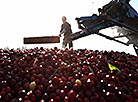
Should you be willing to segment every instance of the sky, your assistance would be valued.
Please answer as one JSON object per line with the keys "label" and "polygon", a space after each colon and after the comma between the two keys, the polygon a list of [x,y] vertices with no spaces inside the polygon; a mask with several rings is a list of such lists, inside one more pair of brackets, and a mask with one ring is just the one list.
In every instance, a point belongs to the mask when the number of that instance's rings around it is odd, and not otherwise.
{"label": "sky", "polygon": [[[42,46],[46,48],[52,48],[56,46],[61,49],[62,41],[63,37],[60,38],[61,42],[57,44],[44,44],[24,45],[23,42],[23,38],[26,37],[50,36],[56,36],[58,35],[61,28],[62,20],[61,21],[62,16],[66,16],[68,21],[71,25],[73,32],[75,32],[79,31],[76,20],[74,19],[77,17],[87,16],[91,16],[92,14],[97,13],[97,9],[108,3],[111,0],[0,0],[0,36],[1,34],[0,41],[0,48],[4,48],[7,47],[11,49],[12,48],[20,48],[24,47],[29,48],[39,47]],[[111,50],[123,52],[124,51],[131,54],[136,55],[131,44],[129,47],[115,42],[113,41],[106,40],[106,39],[96,35],[92,35],[73,41],[74,49],[84,49],[84,48],[96,50],[104,50],[111,51]],[[100,32],[105,33],[112,36],[117,34],[116,30],[114,30],[110,28],[111,29],[105,29]],[[131,3],[134,8],[138,11],[138,1],[136,0],[131,0]],[[126,41],[125,39],[121,39],[122,41]]]}

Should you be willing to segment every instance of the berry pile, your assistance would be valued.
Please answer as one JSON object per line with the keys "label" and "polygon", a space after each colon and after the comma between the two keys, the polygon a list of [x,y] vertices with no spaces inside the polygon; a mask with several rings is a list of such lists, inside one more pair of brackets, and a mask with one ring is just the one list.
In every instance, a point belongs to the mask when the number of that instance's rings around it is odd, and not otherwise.
{"label": "berry pile", "polygon": [[[46,49],[41,47],[42,48],[27,49],[23,50],[5,49],[0,49],[0,102],[111,102],[109,101],[116,102],[138,102],[138,57],[122,52],[117,52],[109,51],[111,52],[103,51],[96,51],[84,49],[80,49],[76,50],[70,49],[61,50],[57,48],[50,49]],[[115,70],[110,70],[108,65],[109,63],[119,69],[119,73]]]}

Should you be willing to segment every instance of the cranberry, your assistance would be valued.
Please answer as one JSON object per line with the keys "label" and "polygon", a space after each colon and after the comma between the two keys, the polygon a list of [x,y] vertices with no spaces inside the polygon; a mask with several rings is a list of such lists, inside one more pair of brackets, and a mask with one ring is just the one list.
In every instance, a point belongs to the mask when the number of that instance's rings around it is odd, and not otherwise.
{"label": "cranberry", "polygon": [[53,99],[49,100],[49,102],[56,102],[54,101],[56,100]]}
{"label": "cranberry", "polygon": [[138,97],[138,89],[134,89],[133,94],[134,92],[135,97]]}
{"label": "cranberry", "polygon": [[50,94],[50,98],[55,98],[56,97],[56,93],[53,92]]}
{"label": "cranberry", "polygon": [[47,93],[43,93],[45,94],[42,96],[45,101],[48,99],[48,94]]}
{"label": "cranberry", "polygon": [[31,97],[31,101],[35,102],[36,100],[36,99],[35,95],[32,95]]}
{"label": "cranberry", "polygon": [[39,97],[41,96],[41,91],[40,90],[36,90],[35,93],[36,96]]}
{"label": "cranberry", "polygon": [[65,94],[64,90],[60,90],[59,95],[59,96],[63,98],[64,96],[65,98]]}
{"label": "cranberry", "polygon": [[11,93],[7,93],[5,97],[5,99],[7,102],[11,100],[13,96],[12,95]]}
{"label": "cranberry", "polygon": [[88,75],[88,79],[89,77],[92,81],[93,80],[95,79],[95,75],[93,73],[89,73]]}
{"label": "cranberry", "polygon": [[64,102],[69,102],[69,98],[66,96],[65,95]]}
{"label": "cranberry", "polygon": [[95,84],[93,80],[89,79],[88,79],[86,84],[88,88],[92,88]]}
{"label": "cranberry", "polygon": [[58,96],[57,96],[53,99],[57,102],[60,102],[61,98]]}
{"label": "cranberry", "polygon": [[68,94],[69,101],[75,101],[76,95],[75,91],[73,90],[71,90]]}
{"label": "cranberry", "polygon": [[11,92],[11,88],[9,87],[6,88],[6,93],[10,93]]}

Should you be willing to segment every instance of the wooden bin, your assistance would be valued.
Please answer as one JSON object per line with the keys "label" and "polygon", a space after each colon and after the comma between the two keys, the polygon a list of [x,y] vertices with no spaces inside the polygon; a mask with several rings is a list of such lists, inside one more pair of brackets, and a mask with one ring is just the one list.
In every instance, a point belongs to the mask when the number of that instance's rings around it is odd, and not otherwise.
{"label": "wooden bin", "polygon": [[24,44],[38,44],[51,43],[60,43],[60,37],[56,36],[44,36],[42,37],[30,37],[24,38]]}

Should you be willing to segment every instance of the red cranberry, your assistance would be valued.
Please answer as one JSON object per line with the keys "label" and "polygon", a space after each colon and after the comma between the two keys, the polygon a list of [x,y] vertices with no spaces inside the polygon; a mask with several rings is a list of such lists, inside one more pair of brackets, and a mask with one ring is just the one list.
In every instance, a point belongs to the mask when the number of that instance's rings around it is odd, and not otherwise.
{"label": "red cranberry", "polygon": [[65,95],[64,102],[69,102],[69,98],[66,96]]}
{"label": "red cranberry", "polygon": [[90,91],[85,91],[85,95],[88,97],[90,97],[92,95]]}
{"label": "red cranberry", "polygon": [[7,102],[11,100],[13,96],[12,95],[11,93],[7,93],[5,97],[5,99]]}
{"label": "red cranberry", "polygon": [[49,102],[56,102],[54,101],[56,100],[53,99],[49,100]]}
{"label": "red cranberry", "polygon": [[138,97],[138,89],[134,89],[134,91],[133,92],[136,97]]}
{"label": "red cranberry", "polygon": [[92,81],[93,80],[95,79],[95,75],[93,73],[89,73],[88,75],[88,79],[89,77]]}
{"label": "red cranberry", "polygon": [[66,81],[66,84],[69,89],[72,88],[72,84],[69,80],[67,83]]}
{"label": "red cranberry", "polygon": [[68,94],[69,101],[75,101],[76,95],[75,91],[73,90],[71,90]]}
{"label": "red cranberry", "polygon": [[60,90],[59,95],[59,96],[63,98],[64,96],[65,98],[65,94],[64,90]]}
{"label": "red cranberry", "polygon": [[35,102],[36,100],[36,99],[35,95],[32,95],[31,97],[31,101]]}
{"label": "red cranberry", "polygon": [[41,102],[46,102],[43,100],[43,99],[39,101]]}
{"label": "red cranberry", "polygon": [[46,101],[47,101],[48,97],[48,94],[47,93],[43,93],[45,94],[41,97]]}
{"label": "red cranberry", "polygon": [[18,93],[18,97],[21,98],[23,98],[24,97],[26,93],[25,90],[20,90]]}
{"label": "red cranberry", "polygon": [[88,79],[86,84],[88,88],[92,88],[95,84],[93,80],[89,79]]}
{"label": "red cranberry", "polygon": [[58,96],[57,96],[53,99],[57,102],[60,102],[61,98]]}
{"label": "red cranberry", "polygon": [[56,97],[56,93],[53,92],[50,94],[50,98],[55,98]]}
{"label": "red cranberry", "polygon": [[38,88],[40,91],[44,91],[44,86],[43,85],[39,85]]}
{"label": "red cranberry", "polygon": [[78,102],[83,102],[83,99],[82,98],[78,98]]}
{"label": "red cranberry", "polygon": [[41,91],[40,90],[36,90],[35,93],[36,97],[41,97]]}
{"label": "red cranberry", "polygon": [[1,91],[0,94],[0,96],[4,97],[6,93],[5,91]]}
{"label": "red cranberry", "polygon": [[10,93],[11,92],[11,88],[9,87],[6,88],[6,93]]}
{"label": "red cranberry", "polygon": [[91,102],[88,100],[90,99],[86,97],[85,99],[84,97],[84,102]]}

